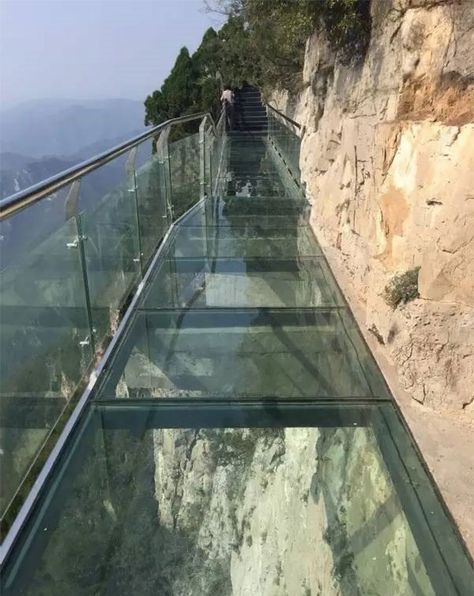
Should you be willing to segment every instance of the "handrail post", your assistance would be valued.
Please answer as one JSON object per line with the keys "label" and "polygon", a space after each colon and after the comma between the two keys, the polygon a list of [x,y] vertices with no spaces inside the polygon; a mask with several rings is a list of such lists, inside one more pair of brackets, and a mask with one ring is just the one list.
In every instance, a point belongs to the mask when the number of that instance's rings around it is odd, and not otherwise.
{"label": "handrail post", "polygon": [[207,130],[207,136],[208,142],[206,147],[207,151],[206,155],[207,163],[206,161],[207,169],[207,187],[209,196],[212,196],[212,185],[215,173],[213,166],[213,157],[216,150],[217,142],[216,132],[213,126],[209,126]]}
{"label": "handrail post", "polygon": [[217,187],[220,171],[220,167],[222,159],[226,138],[224,126],[224,110],[222,109],[216,124],[214,127],[216,139],[215,154],[214,161],[215,165],[214,170],[214,177],[213,179],[214,187],[211,186],[211,194],[217,194]]}
{"label": "handrail post", "polygon": [[265,108],[268,125],[267,135],[270,141],[271,141],[272,137],[272,121],[269,108],[267,104],[265,104]]}
{"label": "handrail post", "polygon": [[80,198],[80,191],[81,181],[80,178],[72,183],[65,200],[66,220],[73,219],[75,224],[75,228],[77,235],[76,239],[66,246],[72,249],[79,248],[79,259],[82,277],[82,281],[86,311],[87,326],[89,330],[89,336],[79,342],[82,347],[90,344],[93,355],[96,349],[95,340],[96,330],[94,326],[92,311],[86,254],[84,244],[87,239],[83,231],[82,221],[81,216],[78,211],[78,207]]}
{"label": "handrail post", "polygon": [[134,196],[135,215],[137,234],[139,255],[137,256],[139,263],[141,276],[143,276],[143,262],[144,252],[142,246],[141,230],[139,210],[137,189],[135,167],[137,148],[135,145],[130,151],[127,157],[125,168],[126,174],[128,178],[127,182],[131,185],[130,186],[127,191]]}
{"label": "handrail post", "polygon": [[207,196],[206,189],[206,150],[205,131],[207,119],[207,114],[202,120],[199,127],[199,137],[200,159],[200,198],[202,199]]}
{"label": "handrail post", "polygon": [[159,137],[157,144],[157,153],[160,165],[161,179],[160,184],[164,198],[165,197],[167,207],[168,223],[170,226],[174,218],[172,200],[171,176],[170,167],[169,146],[168,142],[170,130],[172,125],[170,124],[164,128]]}

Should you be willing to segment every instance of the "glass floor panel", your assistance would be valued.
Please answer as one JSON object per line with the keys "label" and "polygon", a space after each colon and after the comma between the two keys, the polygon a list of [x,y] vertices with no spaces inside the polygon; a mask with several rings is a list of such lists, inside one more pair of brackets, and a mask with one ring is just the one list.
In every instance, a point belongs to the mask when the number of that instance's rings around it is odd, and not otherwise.
{"label": "glass floor panel", "polygon": [[302,307],[339,306],[343,305],[342,298],[337,289],[324,259],[320,258],[300,258],[289,260],[245,258],[223,259],[196,258],[163,260],[139,308],[161,308],[254,307]]}
{"label": "glass floor panel", "polygon": [[0,511],[4,511],[17,491],[27,471],[41,447],[50,434],[52,428],[64,409],[67,403],[65,399],[52,396],[32,396],[15,394],[17,395],[1,395],[0,400],[0,439],[1,453],[0,474],[1,478],[0,495]]}
{"label": "glass floor panel", "polygon": [[[206,205],[200,205],[182,221],[180,226],[204,226],[217,225],[223,227],[227,226],[234,227],[254,227],[258,229],[283,227],[284,228],[303,226],[307,224],[309,217],[309,213],[291,213],[271,215],[259,214],[257,208],[257,213],[248,213],[253,209],[249,207],[246,213],[242,214],[237,210],[226,211],[225,209],[213,211]],[[270,209],[270,214],[275,212]]]}
{"label": "glass floor panel", "polygon": [[279,171],[277,167],[270,163],[257,164],[250,160],[241,159],[237,158],[233,159],[231,169],[226,170],[224,176],[234,176],[238,177],[245,176],[267,177],[271,176],[277,178],[279,175]]}
{"label": "glass floor panel", "polygon": [[241,163],[233,170],[227,169],[224,175],[224,179],[231,181],[242,181],[249,180],[256,184],[262,183],[265,184],[274,184],[280,187],[284,184],[283,183],[279,175],[277,170],[273,170],[255,171]]}
{"label": "glass floor panel", "polygon": [[19,554],[14,564],[8,565],[2,578],[2,595],[9,596],[194,595],[288,594],[437,595],[471,594],[472,568],[392,405],[319,405],[203,404],[198,407],[163,402],[154,408],[122,405],[90,408],[39,504],[26,541],[18,545]]}
{"label": "glass floor panel", "polygon": [[204,310],[162,311],[139,311],[136,316],[111,365],[98,395],[99,399],[150,399],[174,397],[278,398],[379,398],[388,397],[387,387],[351,318],[342,309],[316,310],[269,309],[221,310]]}
{"label": "glass floor panel", "polygon": [[[474,574],[471,560],[395,408],[387,386],[336,285],[308,224],[308,208],[264,138],[241,134],[227,138],[221,187],[234,195],[206,200],[181,220],[164,245],[151,276],[78,423],[58,459],[2,569],[0,592],[5,596],[155,596],[248,595],[473,596]],[[0,404],[3,423],[0,438],[16,451],[1,497],[8,501],[28,458],[28,446],[43,442],[61,401],[28,394],[6,396]],[[94,265],[89,269],[93,278],[104,270]]]}
{"label": "glass floor panel", "polygon": [[280,228],[262,228],[254,221],[252,225],[240,227],[200,226],[180,226],[169,243],[165,253],[167,257],[198,257],[203,256],[227,258],[237,257],[254,258],[272,257],[277,258],[286,258],[298,256],[316,256],[321,255],[321,250],[312,232],[308,227]]}
{"label": "glass floor panel", "polygon": [[284,199],[269,197],[264,198],[256,197],[236,197],[226,196],[226,197],[208,201],[206,205],[196,210],[212,214],[211,216],[218,219],[230,219],[234,216],[245,216],[294,215],[301,214],[308,211],[308,203],[302,200],[298,201],[288,198]]}
{"label": "glass floor panel", "polygon": [[291,207],[296,210],[300,210],[309,207],[309,203],[302,195],[297,196],[286,191],[277,195],[271,195],[259,194],[256,196],[245,196],[225,195],[215,198],[206,200],[209,207],[214,210],[224,211],[233,207],[240,206],[244,215],[248,209],[262,209],[266,206],[274,209]]}
{"label": "glass floor panel", "polygon": [[230,175],[228,174],[224,181],[224,186],[226,194],[231,195],[235,195],[245,197],[256,197],[260,195],[280,196],[285,194],[285,187],[278,176],[252,176],[251,174],[245,175]]}

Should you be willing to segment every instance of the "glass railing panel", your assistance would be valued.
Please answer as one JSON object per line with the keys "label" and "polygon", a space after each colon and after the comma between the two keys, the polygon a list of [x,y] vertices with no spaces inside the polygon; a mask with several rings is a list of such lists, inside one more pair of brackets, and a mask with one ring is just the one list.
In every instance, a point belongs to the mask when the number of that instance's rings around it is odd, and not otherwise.
{"label": "glass railing panel", "polygon": [[[122,314],[146,267],[170,225],[173,211],[176,217],[199,198],[199,149],[198,134],[171,145],[170,160],[161,163],[154,153],[151,138],[64,188],[3,220],[0,233],[1,265],[0,277],[2,380],[0,410],[0,438],[2,477],[0,500],[0,516],[8,509],[8,518],[2,519],[2,532],[8,527],[54,442],[52,432],[58,433],[66,419],[65,408],[72,407],[93,365],[116,330]],[[215,145],[207,130],[206,184],[210,187]],[[172,188],[167,177],[165,185],[163,176],[164,166],[171,175]]]}
{"label": "glass railing panel", "polygon": [[222,130],[221,131],[223,120],[219,120],[216,126],[216,133],[217,135],[214,140],[212,146],[211,164],[212,180],[212,187],[210,195],[214,193],[219,174],[224,166],[224,161],[223,157],[224,149],[225,136]]}
{"label": "glass railing panel", "polygon": [[173,213],[174,219],[178,218],[195,203],[200,199],[200,154],[199,133],[196,133],[169,144],[169,163],[171,183],[171,197],[173,208]]}
{"label": "glass railing panel", "polygon": [[224,115],[222,111],[216,123],[216,148],[213,158],[215,162],[214,170],[216,173],[219,171],[219,167],[222,163],[222,158],[225,152],[225,145],[227,141],[225,130],[225,124]]}
{"label": "glass railing panel", "polygon": [[170,223],[164,187],[162,180],[162,171],[158,156],[153,151],[152,142],[140,144],[135,165],[135,180],[138,215],[139,233],[141,244],[142,262],[143,268],[148,263],[156,248],[166,233]]}
{"label": "glass railing panel", "polygon": [[204,165],[204,176],[203,185],[205,196],[211,196],[213,192],[213,182],[217,174],[217,165],[214,161],[213,156],[217,148],[217,141],[211,126],[205,128],[206,130],[204,136],[205,158]]}
{"label": "glass railing panel", "polygon": [[335,285],[331,284],[329,271],[324,258],[300,258],[264,259],[260,258],[237,258],[231,259],[193,258],[163,259],[139,305],[140,309],[173,308],[191,309],[196,308],[257,308],[262,307],[285,308],[312,308],[344,305],[343,301]]}
{"label": "glass railing panel", "polygon": [[[126,173],[126,156],[116,160],[89,174],[81,182],[81,214],[80,218],[84,239],[84,246],[93,323],[97,342],[100,345],[115,332],[120,318],[120,312],[127,298],[140,278],[141,271],[140,241],[134,176]],[[107,179],[110,183],[105,194],[97,193],[97,189]]]}
{"label": "glass railing panel", "polygon": [[58,471],[41,503],[28,541],[18,547],[4,574],[1,593],[7,596],[42,594],[251,594],[339,594],[470,595],[474,576],[468,558],[425,474],[415,474],[392,454],[402,452],[411,459],[416,454],[406,432],[392,434],[382,419],[389,417],[402,428],[391,405],[222,405],[211,404],[199,406],[163,402],[156,408],[123,405],[93,409],[68,453],[66,475]]}
{"label": "glass railing panel", "polygon": [[205,310],[185,309],[181,311],[139,311],[112,364],[112,368],[98,394],[99,399],[121,397],[146,398],[179,397],[273,398],[359,398],[388,397],[388,392],[368,351],[346,311],[341,309],[289,310],[258,309],[234,310],[209,308]]}
{"label": "glass railing panel", "polygon": [[286,125],[281,121],[281,117],[276,116],[271,109],[268,109],[269,127],[269,136],[296,179],[299,180],[301,174],[299,166],[300,146],[301,140],[293,129],[291,124]]}
{"label": "glass railing panel", "polygon": [[68,188],[46,198],[43,204],[38,204],[1,221],[0,230],[6,249],[2,254],[0,278],[0,345],[2,377],[0,404],[1,481],[0,514],[3,513],[60,416],[75,395],[92,360],[92,344],[79,243],[79,233],[75,218],[68,218],[69,207],[67,198]]}

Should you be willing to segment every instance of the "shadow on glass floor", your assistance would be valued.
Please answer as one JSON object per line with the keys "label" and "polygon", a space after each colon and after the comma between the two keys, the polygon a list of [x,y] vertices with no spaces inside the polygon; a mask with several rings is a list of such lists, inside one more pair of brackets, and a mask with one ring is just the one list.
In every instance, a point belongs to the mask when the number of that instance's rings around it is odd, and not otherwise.
{"label": "shadow on glass floor", "polygon": [[170,308],[241,307],[269,307],[308,308],[324,306],[343,306],[342,297],[332,279],[325,260],[321,257],[284,259],[242,258],[225,259],[219,258],[199,258],[171,258],[163,260],[147,289],[139,307],[143,309]]}
{"label": "shadow on glass floor", "polygon": [[115,355],[98,395],[99,399],[127,398],[132,399],[179,397],[202,397],[257,398],[270,396],[280,398],[384,398],[390,395],[371,355],[362,340],[351,317],[342,309],[248,309],[241,310],[190,309],[182,311],[150,310],[138,311],[125,337]]}
{"label": "shadow on glass floor", "polygon": [[202,256],[228,258],[287,258],[299,256],[321,256],[321,250],[315,239],[311,229],[306,226],[292,227],[263,228],[259,223],[254,221],[252,225],[227,227],[209,226],[180,226],[170,240],[166,252],[167,258],[192,257],[198,257]]}
{"label": "shadow on glass floor", "polygon": [[297,203],[294,199],[275,199],[271,197],[251,199],[240,197],[223,197],[225,198],[210,199],[193,211],[181,222],[181,226],[213,226],[258,229],[265,230],[275,228],[291,228],[295,230],[300,226],[307,226],[309,215],[307,204],[301,201]]}

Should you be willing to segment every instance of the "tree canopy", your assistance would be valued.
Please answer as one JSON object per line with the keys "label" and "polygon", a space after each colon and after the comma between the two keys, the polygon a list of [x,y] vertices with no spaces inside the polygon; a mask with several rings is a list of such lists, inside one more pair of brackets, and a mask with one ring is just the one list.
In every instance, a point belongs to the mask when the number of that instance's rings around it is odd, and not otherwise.
{"label": "tree canopy", "polygon": [[155,90],[146,98],[145,105],[146,110],[145,123],[156,125],[170,118],[202,110],[217,115],[219,108],[219,95],[224,84],[239,88],[246,82],[267,89],[281,88],[296,91],[301,85],[305,43],[309,35],[314,31],[323,30],[339,60],[347,62],[358,59],[364,55],[370,35],[370,0],[204,0],[209,9],[227,15],[227,22],[216,32],[212,27],[206,31],[196,52],[191,56],[186,48],[182,48],[170,73],[159,90]]}

